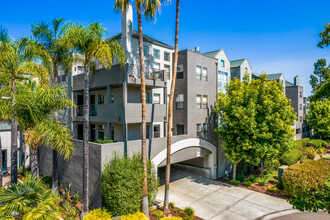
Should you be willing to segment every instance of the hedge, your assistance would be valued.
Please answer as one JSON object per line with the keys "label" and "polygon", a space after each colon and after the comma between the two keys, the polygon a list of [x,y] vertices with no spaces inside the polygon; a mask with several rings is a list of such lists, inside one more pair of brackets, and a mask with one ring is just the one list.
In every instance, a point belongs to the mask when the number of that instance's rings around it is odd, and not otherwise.
{"label": "hedge", "polygon": [[[103,200],[108,211],[110,211],[113,216],[117,216],[126,215],[131,213],[135,213],[140,210],[142,199],[143,173],[143,165],[141,161],[141,154],[137,154],[132,157],[119,157],[117,154],[110,162],[106,164],[102,173],[101,190]],[[154,168],[150,160],[148,160],[148,200],[150,208],[154,204],[158,190],[159,182]]]}
{"label": "hedge", "polygon": [[295,140],[293,143],[296,148],[306,147],[310,141],[310,139],[308,138],[302,138],[304,139]]}
{"label": "hedge", "polygon": [[100,209],[95,209],[90,211],[83,219],[84,220],[111,220],[112,218],[111,213],[110,213],[106,211],[108,210],[104,209],[98,208]]}
{"label": "hedge", "polygon": [[329,201],[330,197],[329,192],[330,189],[328,181],[330,177],[330,165],[323,161],[313,161],[311,160],[300,164],[296,164],[291,166],[286,169],[282,177],[282,180],[285,194],[293,197],[289,201],[294,207],[302,211],[317,211],[320,209],[329,209]]}
{"label": "hedge", "polygon": [[292,149],[292,150],[283,154],[282,158],[282,162],[284,165],[288,165],[289,166],[294,164],[298,162],[303,155],[303,151],[302,151],[298,149]]}
{"label": "hedge", "polygon": [[316,148],[325,147],[327,143],[326,141],[318,139],[313,139],[307,144],[310,146],[312,146]]}

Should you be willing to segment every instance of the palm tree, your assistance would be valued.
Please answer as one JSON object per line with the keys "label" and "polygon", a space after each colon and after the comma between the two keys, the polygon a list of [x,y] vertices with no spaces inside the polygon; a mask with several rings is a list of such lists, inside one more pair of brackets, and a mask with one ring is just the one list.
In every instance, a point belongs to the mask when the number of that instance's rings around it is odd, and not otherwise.
{"label": "palm tree", "polygon": [[169,201],[169,194],[170,172],[170,168],[171,146],[172,119],[173,107],[173,103],[175,87],[177,71],[178,55],[178,44],[179,22],[179,18],[180,0],[176,0],[176,13],[175,34],[175,47],[174,58],[173,73],[171,87],[169,102],[168,115],[167,140],[167,148],[166,169],[165,189],[164,200],[164,207],[163,209],[164,213],[168,213],[169,209],[168,207]]}
{"label": "palm tree", "polygon": [[[141,91],[142,113],[142,123],[141,127],[142,135],[141,133],[142,145],[142,158],[144,173],[143,191],[142,200],[142,211],[148,218],[149,216],[148,194],[147,191],[147,163],[146,140],[146,98],[145,96],[146,92],[145,83],[144,64],[143,43],[142,20],[142,14],[143,12],[146,18],[151,20],[155,19],[156,13],[161,7],[161,0],[135,0],[135,5],[137,10],[138,28],[138,40],[139,48],[140,64],[141,86]],[[116,0],[114,8],[117,12],[122,11],[120,12],[125,12],[129,3],[129,0]]]}
{"label": "palm tree", "polygon": [[[54,19],[51,24],[43,22],[37,23],[32,26],[32,33],[35,39],[49,55],[51,62],[47,61],[43,64],[48,66],[49,70],[52,74],[52,84],[57,86],[58,78],[58,68],[60,67],[67,72],[70,68],[72,63],[72,56],[70,56],[70,48],[66,45],[60,42],[63,36],[63,32],[61,26],[64,20],[63,17],[59,19]],[[52,190],[55,191],[58,189],[58,152],[55,150],[53,150],[53,161],[52,184]],[[57,112],[54,112],[54,121],[58,120],[58,116]]]}
{"label": "palm tree", "polygon": [[61,110],[73,105],[71,100],[65,98],[64,92],[63,88],[55,86],[50,87],[47,85],[34,83],[30,78],[28,83],[22,83],[18,84],[16,96],[16,102],[13,107],[18,123],[21,128],[25,130],[25,141],[31,150],[31,170],[32,176],[39,177],[38,152],[39,147],[43,142],[47,146],[49,145],[52,149],[58,152],[66,159],[73,156],[74,151],[73,136],[69,129],[56,120],[53,120],[53,112]]}
{"label": "palm tree", "polygon": [[36,178],[29,175],[23,179],[22,183],[14,184],[10,185],[7,189],[4,188],[0,194],[0,201],[4,204],[0,208],[0,219],[14,219],[12,215],[14,214],[17,215],[17,219],[24,219],[28,220],[37,219],[60,219],[59,208],[56,204],[60,201],[59,197],[52,193],[50,189],[49,191],[40,178]]}
{"label": "palm tree", "polygon": [[[14,105],[16,101],[15,95],[16,93],[16,80],[24,79],[26,75],[38,75],[39,79],[46,82],[48,79],[47,72],[39,65],[33,61],[42,54],[39,47],[30,39],[26,37],[16,40],[10,38],[6,29],[0,27],[0,65],[1,75],[9,78],[11,91],[10,94],[10,99],[11,105]],[[10,117],[11,123],[11,183],[17,183],[17,124],[15,116],[16,115],[10,114],[7,112]]]}
{"label": "palm tree", "polygon": [[85,216],[89,210],[88,199],[89,177],[89,152],[88,148],[89,128],[89,79],[91,70],[95,69],[95,59],[99,60],[103,65],[107,69],[111,68],[113,57],[115,57],[123,67],[126,59],[124,49],[114,40],[104,40],[103,38],[107,31],[98,23],[92,23],[87,26],[86,27],[75,23],[69,23],[65,26],[62,41],[63,44],[68,44],[76,52],[73,56],[80,58],[84,69],[84,96],[83,119],[83,205],[82,216]]}

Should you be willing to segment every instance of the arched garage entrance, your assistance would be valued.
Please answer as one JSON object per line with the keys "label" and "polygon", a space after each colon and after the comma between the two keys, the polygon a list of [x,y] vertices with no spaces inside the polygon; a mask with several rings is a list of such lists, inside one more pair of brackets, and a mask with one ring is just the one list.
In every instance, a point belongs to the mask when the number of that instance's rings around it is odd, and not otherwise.
{"label": "arched garage entrance", "polygon": [[[180,162],[180,157],[182,158],[181,161],[187,160],[181,155],[178,153],[183,152],[183,150],[187,152],[195,150],[197,148],[205,149],[204,153],[209,155],[205,156],[204,163],[205,167],[210,169],[211,171],[211,177],[212,179],[216,179],[216,168],[217,164],[216,157],[216,148],[214,145],[207,141],[199,138],[188,138],[176,142],[172,144],[171,149],[171,155],[176,157],[173,162]],[[152,159],[154,166],[158,168],[162,163],[163,165],[166,158],[167,150],[166,148],[163,150]],[[197,158],[204,155],[198,155],[198,151],[196,155],[195,153],[195,158]],[[178,155],[175,154],[177,153]]]}

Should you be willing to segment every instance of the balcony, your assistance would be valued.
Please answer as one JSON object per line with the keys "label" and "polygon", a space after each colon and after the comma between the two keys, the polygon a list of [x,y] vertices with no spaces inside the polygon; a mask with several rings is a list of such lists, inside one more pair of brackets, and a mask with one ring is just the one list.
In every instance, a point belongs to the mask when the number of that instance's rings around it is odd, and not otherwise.
{"label": "balcony", "polygon": [[[150,68],[145,68],[145,82],[146,86],[163,87],[165,87],[165,83],[167,80],[167,71],[163,70],[153,70]],[[141,84],[141,79],[140,68],[138,65],[128,64],[127,65],[127,70],[128,78],[127,80],[129,84]]]}

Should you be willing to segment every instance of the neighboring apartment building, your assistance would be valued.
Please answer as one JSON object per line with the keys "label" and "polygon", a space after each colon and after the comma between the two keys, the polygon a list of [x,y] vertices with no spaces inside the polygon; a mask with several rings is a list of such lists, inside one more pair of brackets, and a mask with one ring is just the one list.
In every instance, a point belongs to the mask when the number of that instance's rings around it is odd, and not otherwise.
{"label": "neighboring apartment building", "polygon": [[[104,69],[101,63],[96,63],[96,71],[91,74],[90,81],[90,129],[89,133],[90,167],[90,191],[92,207],[101,206],[100,181],[101,173],[105,162],[109,161],[116,153],[130,156],[141,151],[141,100],[140,93],[141,81],[139,67],[138,38],[137,32],[133,30],[133,21],[132,6],[129,6],[126,12],[122,14],[122,32],[111,38],[118,41],[126,51],[127,57],[126,63],[123,67],[115,63],[110,70]],[[189,63],[179,63],[177,78],[176,94],[174,106],[173,130],[171,163],[184,163],[182,165],[194,170],[200,174],[213,179],[223,175],[227,167],[218,164],[228,164],[223,152],[221,159],[218,159],[217,137],[211,138],[214,124],[208,128],[208,119],[215,104],[217,92],[217,60],[201,54],[189,51]],[[157,169],[165,166],[167,140],[167,109],[171,83],[173,51],[172,47],[149,36],[143,35],[145,60],[147,116],[147,146],[148,156]],[[59,166],[59,176],[64,186],[72,183],[71,191],[75,193],[82,190],[82,147],[83,119],[82,115],[83,103],[83,67],[77,64],[72,67],[72,71],[66,75],[61,71],[59,85],[64,86],[68,95],[77,106],[77,109],[70,109],[60,112],[59,119],[70,127],[75,137],[75,156],[67,161],[60,159]],[[52,171],[52,155],[49,149],[45,148],[39,153],[43,159],[40,164],[40,172],[50,175]],[[106,139],[114,139],[114,143],[103,144],[93,143],[99,139]],[[181,107],[183,113],[182,117],[175,117]],[[198,71],[193,61],[197,63],[200,67]],[[203,61],[199,61],[201,56],[205,57]],[[196,78],[199,73],[199,82]],[[201,106],[198,110],[197,103]]]}
{"label": "neighboring apartment building", "polygon": [[303,88],[300,84],[300,80],[299,76],[295,76],[297,77],[294,77],[294,83],[291,83],[287,81],[285,81],[285,86],[286,94],[287,98],[291,100],[291,105],[296,113],[298,118],[296,122],[295,123],[295,140],[301,139],[303,135],[302,136],[303,130]]}
{"label": "neighboring apartment building", "polygon": [[244,80],[244,76],[247,72],[250,76],[250,81],[252,78],[252,69],[247,59],[246,58],[238,60],[230,61],[230,68],[231,76],[231,80],[233,80],[236,78],[242,81]]}
{"label": "neighboring apartment building", "polygon": [[284,91],[284,94],[286,94],[286,91],[285,78],[283,73],[277,73],[273,74],[269,74],[267,77],[268,82],[269,81],[274,80],[278,82],[282,83]]}
{"label": "neighboring apartment building", "polygon": [[310,97],[304,97],[303,100],[303,135],[302,133],[303,138],[309,138],[313,136],[313,130],[309,124],[308,121],[309,118],[310,102],[311,101]]}

